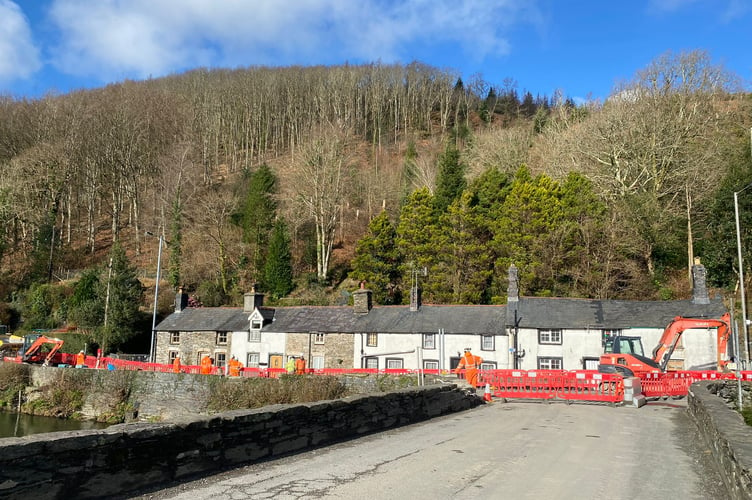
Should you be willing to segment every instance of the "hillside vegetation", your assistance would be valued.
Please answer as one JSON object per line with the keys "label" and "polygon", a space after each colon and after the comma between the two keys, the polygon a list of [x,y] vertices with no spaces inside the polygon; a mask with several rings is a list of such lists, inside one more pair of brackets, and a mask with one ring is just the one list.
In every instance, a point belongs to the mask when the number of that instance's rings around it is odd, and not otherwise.
{"label": "hillside vegetation", "polygon": [[[149,327],[151,299],[142,287],[153,287],[162,237],[160,314],[167,313],[177,286],[187,286],[194,305],[236,304],[255,283],[273,302],[322,304],[342,301],[364,279],[379,303],[404,303],[413,280],[419,280],[425,301],[437,303],[504,303],[509,265],[518,266],[523,295],[640,299],[678,298],[690,294],[689,267],[697,257],[707,266],[710,285],[733,289],[736,279],[733,194],[751,182],[750,135],[752,100],[737,78],[700,51],[662,55],[620,87],[604,102],[575,103],[564,96],[531,96],[510,80],[499,86],[420,64],[196,70],[179,75],[30,100],[0,99],[0,258],[0,323],[31,329],[74,325],[93,336],[96,343],[116,347]],[[742,225],[752,220],[752,192],[739,197]],[[120,304],[136,300],[140,309]],[[743,247],[751,245],[745,229]]]}

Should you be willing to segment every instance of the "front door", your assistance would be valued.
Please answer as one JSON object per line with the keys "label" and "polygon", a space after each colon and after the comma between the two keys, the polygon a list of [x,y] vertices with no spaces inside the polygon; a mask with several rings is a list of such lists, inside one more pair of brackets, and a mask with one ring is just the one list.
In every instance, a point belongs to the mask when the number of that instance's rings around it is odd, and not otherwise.
{"label": "front door", "polygon": [[283,355],[279,355],[275,354],[276,355],[270,355],[269,364],[269,368],[275,369],[279,369],[283,368]]}

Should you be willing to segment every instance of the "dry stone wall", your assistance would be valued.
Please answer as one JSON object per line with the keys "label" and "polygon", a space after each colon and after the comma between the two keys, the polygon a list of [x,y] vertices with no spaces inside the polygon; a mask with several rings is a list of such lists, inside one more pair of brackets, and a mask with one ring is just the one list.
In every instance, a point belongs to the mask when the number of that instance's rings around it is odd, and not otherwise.
{"label": "dry stone wall", "polygon": [[122,424],[99,430],[50,433],[17,438],[0,438],[0,497],[13,499],[44,498],[118,498],[174,481],[179,481],[259,460],[297,452],[475,407],[483,402],[480,398],[453,385],[441,385],[299,405],[278,405],[252,410],[238,410],[211,416],[195,416],[172,423],[144,423]]}
{"label": "dry stone wall", "polygon": [[737,381],[701,381],[692,385],[688,395],[688,411],[698,426],[706,445],[711,449],[720,473],[723,479],[730,498],[747,500],[752,498],[752,428],[746,424],[740,414],[732,408],[734,396],[724,399],[723,394],[734,394]]}

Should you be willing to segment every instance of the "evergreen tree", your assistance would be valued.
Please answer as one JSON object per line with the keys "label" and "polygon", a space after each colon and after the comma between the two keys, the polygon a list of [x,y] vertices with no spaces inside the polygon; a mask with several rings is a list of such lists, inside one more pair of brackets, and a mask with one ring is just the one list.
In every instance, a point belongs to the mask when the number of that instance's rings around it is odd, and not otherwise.
{"label": "evergreen tree", "polygon": [[182,247],[182,223],[183,216],[179,190],[173,202],[170,227],[170,233],[168,246],[170,249],[167,271],[167,280],[174,289],[181,285],[181,269]]}
{"label": "evergreen tree", "polygon": [[436,250],[442,246],[436,241],[442,237],[442,233],[439,229],[435,209],[435,201],[428,188],[424,187],[415,191],[409,196],[401,210],[397,230],[397,237],[396,241],[399,251],[401,264],[400,268],[403,286],[403,303],[410,301],[409,289],[414,273],[426,269],[427,273],[422,282],[423,295],[426,301],[436,301],[435,293],[442,285],[446,286],[446,282],[442,283],[439,278],[439,257]]}
{"label": "evergreen tree", "polygon": [[139,308],[143,293],[143,287],[137,276],[137,270],[129,261],[120,243],[115,243],[112,249],[110,257],[110,266],[107,272],[104,325],[98,334],[96,340],[103,352],[113,349],[133,337],[137,332],[137,324],[141,318]]}
{"label": "evergreen tree", "polygon": [[435,201],[436,207],[439,213],[444,212],[451,203],[460,196],[466,186],[465,173],[466,168],[465,164],[460,161],[460,155],[459,151],[455,146],[448,144],[444,152],[439,159],[439,169],[435,197]]}
{"label": "evergreen tree", "polygon": [[278,219],[275,223],[272,232],[269,244],[268,255],[263,269],[264,273],[263,285],[265,289],[269,294],[271,298],[276,299],[288,295],[293,289],[293,282],[292,259],[290,245],[290,241],[287,230],[286,225],[282,219]]}
{"label": "evergreen tree", "polygon": [[447,291],[451,290],[451,296],[447,298],[452,304],[469,304],[489,303],[488,285],[493,273],[494,254],[489,243],[491,239],[487,221],[483,218],[482,214],[473,203],[473,194],[467,190],[461,197],[449,206],[447,213],[442,216],[441,227],[447,229],[448,237],[441,240],[447,245],[437,253],[443,256],[451,286],[446,288]]}
{"label": "evergreen tree", "polygon": [[240,211],[233,215],[233,221],[242,228],[243,241],[249,245],[250,259],[253,275],[261,272],[266,258],[269,236],[276,216],[277,204],[275,197],[277,189],[277,179],[267,164],[262,164],[258,169],[250,175],[246,196]]}
{"label": "evergreen tree", "polygon": [[68,301],[68,314],[67,318],[68,322],[74,325],[81,331],[88,333],[92,332],[103,323],[104,311],[104,296],[100,277],[101,269],[90,269],[83,272],[81,276],[74,286],[73,294]]}
{"label": "evergreen tree", "polygon": [[364,281],[368,283],[367,287],[372,290],[375,302],[379,304],[401,304],[402,296],[399,286],[400,266],[399,256],[396,245],[396,229],[389,219],[387,212],[383,210],[379,215],[373,218],[369,224],[367,233],[357,242],[350,277],[358,281]]}

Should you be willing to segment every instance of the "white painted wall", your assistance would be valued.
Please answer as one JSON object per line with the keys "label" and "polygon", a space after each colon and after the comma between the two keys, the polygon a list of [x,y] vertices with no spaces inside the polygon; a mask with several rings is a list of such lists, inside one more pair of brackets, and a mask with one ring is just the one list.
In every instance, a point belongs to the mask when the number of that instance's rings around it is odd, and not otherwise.
{"label": "white painted wall", "polygon": [[[248,353],[253,352],[258,352],[261,365],[263,367],[268,363],[270,354],[283,354],[285,351],[285,343],[286,335],[281,333],[273,333],[261,332],[260,342],[249,342],[249,331],[242,331],[232,333],[231,353],[246,366]],[[252,320],[263,320],[261,315],[256,309],[249,317],[249,328]]]}
{"label": "white painted wall", "polygon": [[[603,351],[601,329],[565,329],[562,333],[562,345],[538,343],[538,329],[519,329],[519,348],[525,350],[525,356],[520,360],[519,369],[533,370],[538,368],[538,357],[557,357],[563,360],[563,370],[583,369],[583,357],[598,357]],[[684,348],[675,351],[671,359],[684,359],[685,370],[714,370],[716,366],[716,329],[712,329],[690,329],[685,331],[681,341]],[[641,337],[646,357],[652,357],[652,352],[663,333],[663,329],[633,328],[622,330],[623,335]]]}
{"label": "white painted wall", "polygon": [[[509,337],[505,335],[494,335],[494,350],[482,350],[480,335],[469,335],[435,334],[435,349],[423,349],[423,335],[419,334],[388,334],[380,333],[377,346],[367,346],[367,335],[356,334],[354,338],[354,368],[362,367],[361,356],[379,358],[379,369],[385,368],[387,358],[402,358],[404,369],[416,369],[420,367],[418,348],[423,350],[420,354],[422,360],[435,360],[440,362],[440,368],[448,370],[450,367],[450,357],[461,357],[466,347],[470,347],[473,354],[481,357],[486,362],[496,363],[496,369],[509,369]],[[442,350],[442,337],[444,346]]]}

